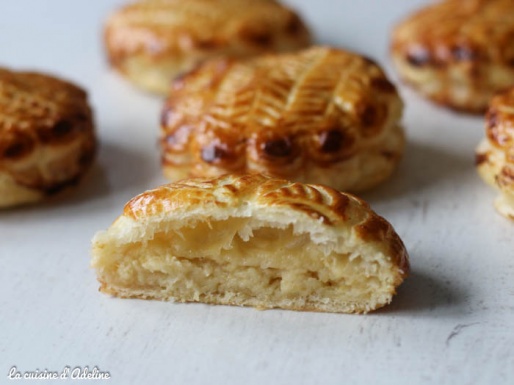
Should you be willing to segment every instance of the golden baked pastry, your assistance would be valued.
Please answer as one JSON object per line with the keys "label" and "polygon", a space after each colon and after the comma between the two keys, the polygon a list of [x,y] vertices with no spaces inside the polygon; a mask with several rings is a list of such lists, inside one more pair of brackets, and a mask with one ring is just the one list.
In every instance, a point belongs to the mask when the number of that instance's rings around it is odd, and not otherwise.
{"label": "golden baked pastry", "polygon": [[514,0],[447,0],[429,5],[397,25],[393,33],[391,51],[393,60],[402,78],[424,95],[438,103],[459,110],[477,113],[485,111],[491,97],[498,91],[514,85],[514,47],[512,40],[514,33]]}
{"label": "golden baked pastry", "polygon": [[38,201],[67,187],[76,183],[91,164],[95,153],[95,139],[91,111],[87,101],[87,95],[82,89],[68,82],[43,74],[24,72],[15,72],[0,68],[0,208],[9,207]]}
{"label": "golden baked pastry", "polygon": [[126,205],[123,213],[108,230],[94,236],[92,265],[97,271],[101,291],[115,296],[217,304],[332,312],[365,313],[388,304],[409,270],[408,255],[402,242],[389,223],[372,211],[366,203],[355,197],[324,186],[294,183],[257,174],[237,175],[230,174],[216,179],[193,179],[163,186],[135,197]]}
{"label": "golden baked pastry", "polygon": [[380,68],[370,60],[349,52],[325,47],[315,47],[293,54],[270,55],[245,61],[221,59],[206,63],[192,72],[174,81],[171,94],[165,105],[162,117],[161,146],[164,174],[173,181],[189,176],[210,177],[230,172],[260,172],[301,182],[325,184],[340,190],[359,191],[371,188],[389,177],[400,160],[404,146],[404,133],[398,123],[402,113],[403,104],[394,86],[389,82]]}
{"label": "golden baked pastry", "polygon": [[310,42],[310,35],[305,25],[296,13],[274,0],[141,0],[122,8],[109,18],[105,27],[105,43],[110,63],[136,85],[153,92],[164,94],[168,93],[171,79],[179,74],[190,70],[198,64],[210,58],[224,56],[243,58],[268,52],[278,52],[291,51],[308,46]]}
{"label": "golden baked pastry", "polygon": [[514,220],[514,88],[511,89],[494,97],[491,102],[489,109],[486,116],[486,137],[477,148],[476,159],[477,168],[480,175],[487,183],[499,190],[500,194],[496,200],[495,205],[498,211],[503,215]]}

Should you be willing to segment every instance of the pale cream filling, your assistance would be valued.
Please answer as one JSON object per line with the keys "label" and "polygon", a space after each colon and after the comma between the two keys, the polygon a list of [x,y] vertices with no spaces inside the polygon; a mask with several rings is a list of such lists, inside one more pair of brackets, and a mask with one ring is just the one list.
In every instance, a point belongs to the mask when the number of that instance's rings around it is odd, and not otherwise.
{"label": "pale cream filling", "polygon": [[148,231],[152,239],[144,241],[140,240],[122,244],[105,244],[98,246],[92,265],[99,270],[99,278],[117,291],[135,290],[139,295],[183,301],[199,301],[203,299],[228,297],[251,298],[258,302],[272,305],[288,300],[295,301],[302,300],[343,304],[362,303],[376,304],[390,301],[398,272],[392,266],[391,261],[379,252],[371,252],[367,249],[357,250],[335,251],[335,247],[314,242],[308,233],[295,231],[294,226],[274,223],[253,222],[248,218],[231,218],[224,220],[187,223],[187,227],[173,228],[173,224]]}

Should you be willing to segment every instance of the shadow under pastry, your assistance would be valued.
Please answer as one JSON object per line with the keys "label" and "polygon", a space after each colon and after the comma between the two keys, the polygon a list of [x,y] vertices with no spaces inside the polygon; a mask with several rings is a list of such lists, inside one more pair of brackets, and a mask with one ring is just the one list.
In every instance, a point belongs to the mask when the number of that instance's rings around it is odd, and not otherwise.
{"label": "shadow under pastry", "polygon": [[409,313],[432,312],[437,312],[438,315],[458,315],[464,312],[462,307],[468,300],[466,292],[454,282],[447,279],[443,279],[436,276],[436,271],[428,273],[414,267],[409,276],[399,288],[397,294],[390,305],[380,309],[373,313],[379,315],[390,315],[393,313],[405,312]]}
{"label": "shadow under pastry", "polygon": [[388,181],[379,186],[373,190],[359,195],[359,196],[372,204],[379,203],[408,195],[416,194],[423,190],[449,180],[453,183],[458,183],[458,178],[467,173],[475,173],[474,164],[473,153],[466,157],[445,150],[432,145],[416,142],[408,142],[406,148],[404,156],[399,167]]}

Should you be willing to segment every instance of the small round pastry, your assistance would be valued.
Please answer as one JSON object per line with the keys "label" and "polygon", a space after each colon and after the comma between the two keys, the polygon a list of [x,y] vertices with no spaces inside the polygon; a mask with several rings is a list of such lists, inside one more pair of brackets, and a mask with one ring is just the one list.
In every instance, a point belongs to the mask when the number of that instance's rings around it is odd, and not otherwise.
{"label": "small round pastry", "polygon": [[0,69],[0,209],[39,201],[71,185],[75,184],[89,167],[94,157],[96,145],[91,110],[88,104],[86,92],[71,83],[43,74],[24,72],[15,72],[5,69]]}
{"label": "small round pastry", "polygon": [[499,190],[500,194],[495,201],[495,208],[503,215],[514,220],[514,88],[512,88],[496,96],[492,100],[486,116],[486,137],[480,144],[477,149],[476,156],[476,163],[478,171],[483,180],[492,186]]}
{"label": "small round pastry", "polygon": [[152,92],[168,95],[171,80],[177,75],[190,70],[207,59],[224,56],[243,58],[270,52],[280,52],[293,51],[308,46],[310,42],[310,34],[304,23],[295,12],[275,0],[141,0],[120,9],[109,18],[105,27],[104,38],[108,56],[111,65],[136,85]]}
{"label": "small round pastry", "polygon": [[391,52],[393,61],[401,77],[423,95],[436,102],[454,109],[474,113],[480,113],[485,111],[491,97],[497,92],[514,84],[514,46],[512,42],[514,38],[514,0],[447,0],[432,4],[412,15],[395,27],[392,37]]}
{"label": "small round pastry", "polygon": [[367,203],[349,194],[342,193],[325,186],[294,183],[257,174],[231,175],[213,179],[193,179],[167,185],[145,192],[128,202],[122,214],[107,231],[100,232],[93,238],[92,266],[96,269],[102,292],[120,297],[164,300],[283,309],[349,313],[366,313],[390,303],[398,287],[409,273],[409,258],[403,242],[388,222],[371,210]]}
{"label": "small round pastry", "polygon": [[326,47],[314,47],[297,53],[269,55],[244,61],[221,59],[206,63],[190,73],[174,81],[171,94],[165,105],[162,116],[161,145],[164,175],[173,181],[190,176],[211,177],[230,172],[259,172],[301,182],[325,184],[343,191],[361,191],[371,188],[389,177],[402,156],[404,145],[404,133],[398,123],[402,113],[403,104],[394,86],[389,82],[381,69],[370,60],[349,52]]}

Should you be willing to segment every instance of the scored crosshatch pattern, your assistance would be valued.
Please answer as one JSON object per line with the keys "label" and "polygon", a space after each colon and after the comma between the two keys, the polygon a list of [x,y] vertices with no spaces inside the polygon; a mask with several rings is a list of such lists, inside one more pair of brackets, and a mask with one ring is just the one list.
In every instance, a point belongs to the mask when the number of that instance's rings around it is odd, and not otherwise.
{"label": "scored crosshatch pattern", "polygon": [[296,54],[271,55],[242,62],[221,59],[204,65],[175,81],[162,116],[161,144],[165,174],[173,180],[187,175],[200,176],[213,176],[232,171],[259,171],[312,183],[325,183],[342,190],[363,190],[385,180],[392,172],[403,152],[403,133],[398,125],[403,105],[395,89],[378,66],[370,60],[348,52],[322,47],[315,47]]}

